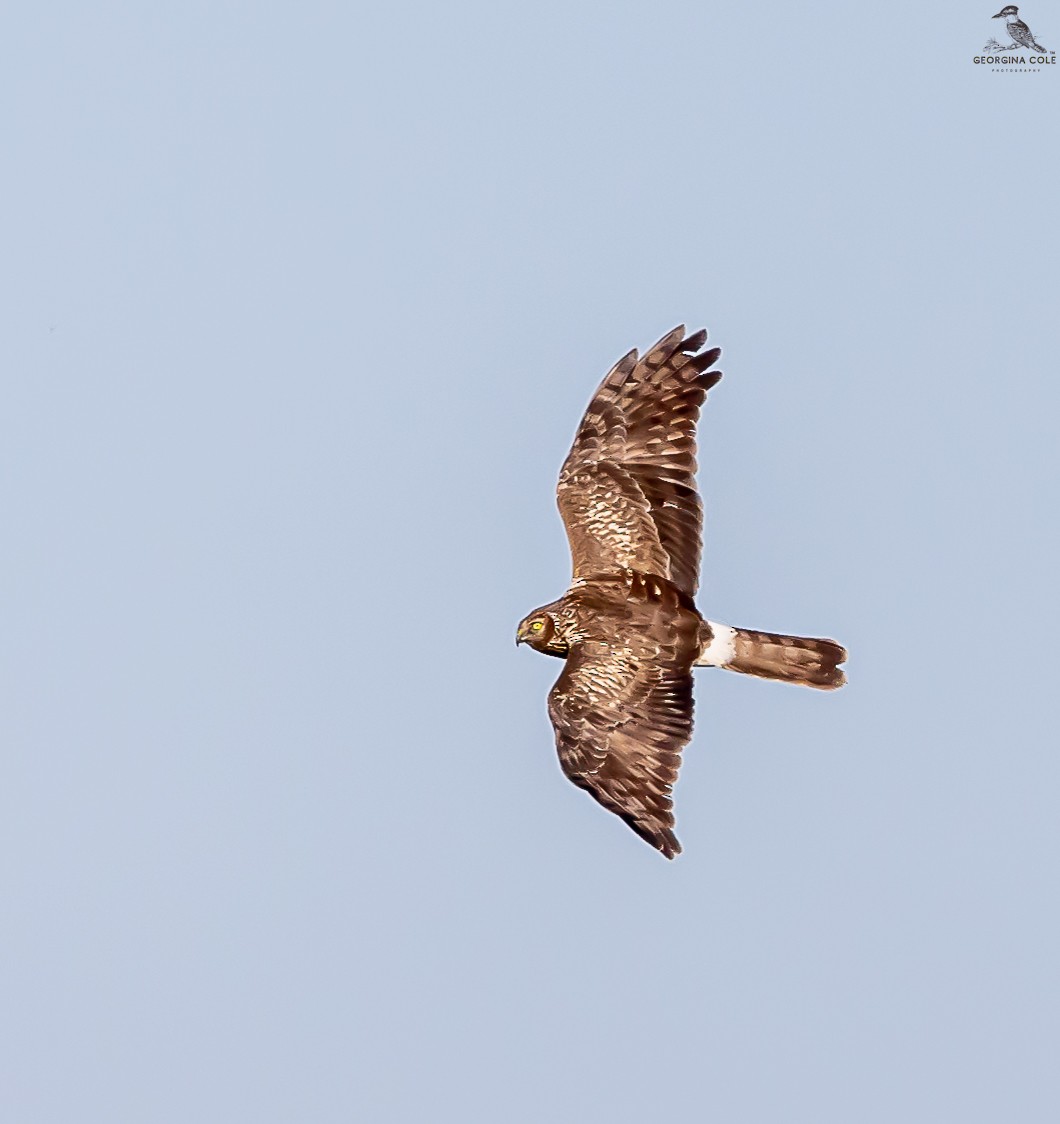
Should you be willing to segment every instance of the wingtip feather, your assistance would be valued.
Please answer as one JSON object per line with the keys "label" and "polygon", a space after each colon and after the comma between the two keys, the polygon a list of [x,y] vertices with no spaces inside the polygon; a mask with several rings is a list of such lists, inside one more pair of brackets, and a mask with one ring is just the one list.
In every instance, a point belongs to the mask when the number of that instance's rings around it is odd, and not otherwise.
{"label": "wingtip feather", "polygon": [[699,351],[708,338],[708,334],[706,329],[700,329],[685,339],[682,345],[682,351],[689,354]]}

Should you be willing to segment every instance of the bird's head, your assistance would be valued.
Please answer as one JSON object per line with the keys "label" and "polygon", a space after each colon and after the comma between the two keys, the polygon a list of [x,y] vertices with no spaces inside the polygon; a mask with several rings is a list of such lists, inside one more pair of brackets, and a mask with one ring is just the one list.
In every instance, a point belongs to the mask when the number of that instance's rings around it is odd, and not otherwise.
{"label": "bird's head", "polygon": [[567,646],[558,636],[554,617],[547,610],[539,609],[527,616],[518,626],[516,638],[517,646],[524,643],[541,652],[559,656],[566,656]]}
{"label": "bird's head", "polygon": [[1012,4],[1005,7],[998,13],[990,18],[1006,18],[1010,16],[1018,16],[1018,8]]}

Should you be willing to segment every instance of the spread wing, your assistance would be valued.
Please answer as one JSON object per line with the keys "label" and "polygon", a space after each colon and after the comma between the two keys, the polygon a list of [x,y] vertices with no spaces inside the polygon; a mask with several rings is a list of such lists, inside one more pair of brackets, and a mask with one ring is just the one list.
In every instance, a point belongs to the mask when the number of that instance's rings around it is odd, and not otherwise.
{"label": "spread wing", "polygon": [[620,360],[604,380],[590,404],[561,471],[557,495],[571,548],[575,578],[627,568],[665,577],[691,596],[698,586],[702,530],[702,504],[695,484],[696,460],[695,428],[706,393],[721,377],[721,372],[707,370],[720,356],[719,348],[700,352],[708,334],[704,330],[687,337],[680,326],[658,341],[641,360],[635,350]]}
{"label": "spread wing", "polygon": [[594,622],[593,636],[572,645],[563,671],[549,695],[549,714],[554,727],[561,768],[571,780],[631,826],[638,834],[670,859],[682,849],[673,831],[672,792],[680,764],[680,753],[690,739],[694,721],[691,664],[696,622],[694,614],[674,616],[672,608],[660,611],[658,604],[626,605]]}

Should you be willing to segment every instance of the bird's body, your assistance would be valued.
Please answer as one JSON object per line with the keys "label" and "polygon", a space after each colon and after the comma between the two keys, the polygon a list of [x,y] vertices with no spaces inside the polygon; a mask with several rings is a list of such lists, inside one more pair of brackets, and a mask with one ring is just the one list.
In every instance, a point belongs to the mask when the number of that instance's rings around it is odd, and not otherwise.
{"label": "bird's body", "polygon": [[560,476],[557,496],[573,554],[573,582],[564,597],[531,613],[520,624],[516,640],[567,662],[548,699],[563,772],[669,858],[681,850],[674,833],[671,792],[693,721],[692,668],[709,665],[830,690],[843,684],[844,649],[833,641],[739,630],[704,619],[696,607],[702,532],[702,506],[696,486],[695,430],[701,404],[722,375],[709,369],[720,355],[718,349],[702,352],[706,331],[688,337],[677,327],[640,358],[632,351],[611,370],[589,405]]}
{"label": "bird's body", "polygon": [[993,19],[1005,18],[1006,22],[1006,29],[1013,42],[1013,46],[1021,46],[1029,50],[1032,50],[1044,55],[1047,50],[1036,42],[1029,27],[1018,15],[1018,7],[1009,4],[993,17]]}

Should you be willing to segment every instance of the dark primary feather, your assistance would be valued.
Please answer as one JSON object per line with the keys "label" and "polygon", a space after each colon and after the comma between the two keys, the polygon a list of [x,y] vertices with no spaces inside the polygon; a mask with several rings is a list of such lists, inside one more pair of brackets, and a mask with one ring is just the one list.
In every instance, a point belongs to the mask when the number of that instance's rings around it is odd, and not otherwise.
{"label": "dark primary feather", "polygon": [[697,652],[700,619],[685,597],[668,582],[646,575],[635,574],[588,580],[567,595],[582,638],[572,644],[564,670],[549,696],[549,713],[554,727],[561,766],[571,780],[628,823],[642,837],[671,859],[681,848],[675,836],[671,794],[680,764],[680,753],[691,737],[693,720],[692,663]]}
{"label": "dark primary feather", "polygon": [[720,378],[722,373],[707,370],[720,356],[719,348],[699,353],[707,337],[704,330],[687,337],[679,326],[654,345],[641,360],[633,350],[614,366],[590,403],[560,475],[558,501],[570,541],[575,578],[626,568],[667,578],[691,596],[697,589],[701,554],[702,506],[695,483],[696,459],[695,427],[706,393]]}

